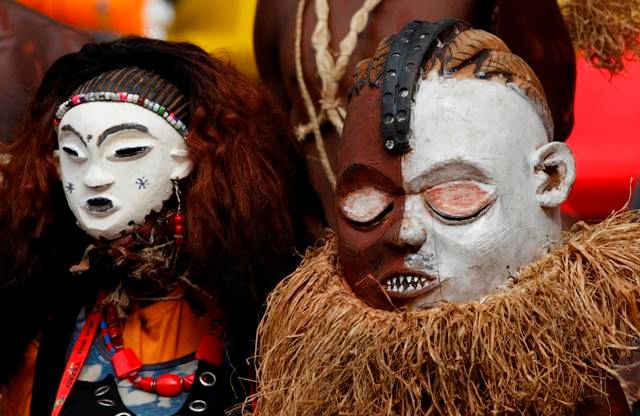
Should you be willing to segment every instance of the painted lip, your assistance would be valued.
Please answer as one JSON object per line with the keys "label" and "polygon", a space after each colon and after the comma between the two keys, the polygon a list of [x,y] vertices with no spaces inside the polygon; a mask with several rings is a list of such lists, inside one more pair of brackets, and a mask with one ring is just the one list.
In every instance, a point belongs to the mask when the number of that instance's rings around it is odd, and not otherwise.
{"label": "painted lip", "polygon": [[86,200],[85,205],[85,209],[92,214],[100,216],[105,216],[110,214],[118,209],[118,207],[111,198],[103,197],[94,197]]}
{"label": "painted lip", "polygon": [[433,276],[413,270],[392,271],[381,279],[381,285],[387,295],[391,298],[406,300],[414,299],[425,295],[441,287],[443,282]]}

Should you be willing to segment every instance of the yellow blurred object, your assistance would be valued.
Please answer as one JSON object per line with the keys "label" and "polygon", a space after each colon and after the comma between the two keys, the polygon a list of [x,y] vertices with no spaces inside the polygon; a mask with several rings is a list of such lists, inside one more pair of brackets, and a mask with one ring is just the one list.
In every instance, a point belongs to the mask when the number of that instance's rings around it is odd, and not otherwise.
{"label": "yellow blurred object", "polygon": [[130,34],[144,35],[143,12],[146,0],[17,0],[20,4],[37,11],[55,20],[70,26],[94,32],[111,32],[123,35]]}
{"label": "yellow blurred object", "polygon": [[223,59],[228,57],[237,69],[253,79],[257,79],[258,75],[253,46],[253,26],[257,4],[257,0],[245,0],[234,2],[226,0],[178,0],[175,6],[176,16],[173,27],[169,30],[168,39],[175,41],[186,41],[196,44],[205,50]]}

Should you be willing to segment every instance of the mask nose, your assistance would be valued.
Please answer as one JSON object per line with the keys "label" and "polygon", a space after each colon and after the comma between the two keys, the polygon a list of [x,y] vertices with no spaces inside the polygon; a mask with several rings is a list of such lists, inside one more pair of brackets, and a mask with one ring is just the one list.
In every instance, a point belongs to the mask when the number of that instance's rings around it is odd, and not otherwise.
{"label": "mask nose", "polygon": [[423,212],[424,208],[422,198],[418,195],[407,195],[405,203],[403,216],[397,236],[395,240],[396,245],[400,247],[409,247],[413,249],[418,249],[426,243],[428,234],[427,229],[425,225],[426,213]]}
{"label": "mask nose", "polygon": [[114,178],[111,174],[98,164],[94,163],[89,168],[85,175],[84,180],[84,185],[92,189],[100,190],[107,188],[114,183]]}

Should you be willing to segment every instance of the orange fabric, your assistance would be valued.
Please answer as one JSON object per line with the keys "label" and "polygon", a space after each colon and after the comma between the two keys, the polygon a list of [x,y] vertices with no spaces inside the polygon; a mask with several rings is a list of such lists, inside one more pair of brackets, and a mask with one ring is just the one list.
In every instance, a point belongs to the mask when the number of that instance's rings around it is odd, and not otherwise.
{"label": "orange fabric", "polygon": [[23,5],[39,12],[67,25],[88,30],[114,32],[124,35],[133,34],[143,35],[143,9],[145,5],[144,0],[110,0],[106,1],[90,0],[17,0]]}
{"label": "orange fabric", "polygon": [[[212,316],[215,312],[213,304],[207,305],[208,313],[203,316],[196,315],[183,298],[175,301],[167,300],[158,302],[132,312],[126,320],[123,336],[125,346],[132,348],[136,352],[143,363],[150,364],[167,361],[187,355],[196,350],[202,337],[208,332]],[[20,371],[12,378],[7,386],[3,386],[1,392],[0,409],[3,416],[29,416],[32,385],[38,346],[34,340],[25,352],[24,363]]]}
{"label": "orange fabric", "polygon": [[160,301],[131,313],[127,319],[125,324],[123,336],[125,346],[131,348],[136,352],[143,363],[149,364],[167,361],[195,352],[202,337],[207,334],[212,319],[208,316],[199,316],[194,313],[184,299],[178,301]]}

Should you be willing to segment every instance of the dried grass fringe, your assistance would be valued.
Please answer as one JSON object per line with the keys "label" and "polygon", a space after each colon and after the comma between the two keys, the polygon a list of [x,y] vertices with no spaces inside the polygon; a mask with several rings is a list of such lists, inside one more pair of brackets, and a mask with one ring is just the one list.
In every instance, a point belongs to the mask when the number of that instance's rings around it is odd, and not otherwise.
{"label": "dried grass fringe", "polygon": [[598,389],[619,358],[626,356],[639,333],[638,300],[640,296],[640,214],[633,212],[613,217],[596,226],[576,225],[562,247],[522,270],[512,286],[477,302],[446,304],[432,310],[393,312],[372,309],[356,299],[339,274],[335,237],[329,236],[325,245],[308,253],[299,269],[279,285],[269,298],[266,315],[259,328],[257,409],[260,415],[409,415],[424,414],[465,415],[516,414],[558,415],[571,413],[586,387]]}
{"label": "dried grass fringe", "polygon": [[613,75],[620,72],[624,69],[624,56],[637,60],[640,56],[640,0],[558,0],[559,4],[570,32],[575,48],[583,51],[585,57],[597,67],[606,69]]}

